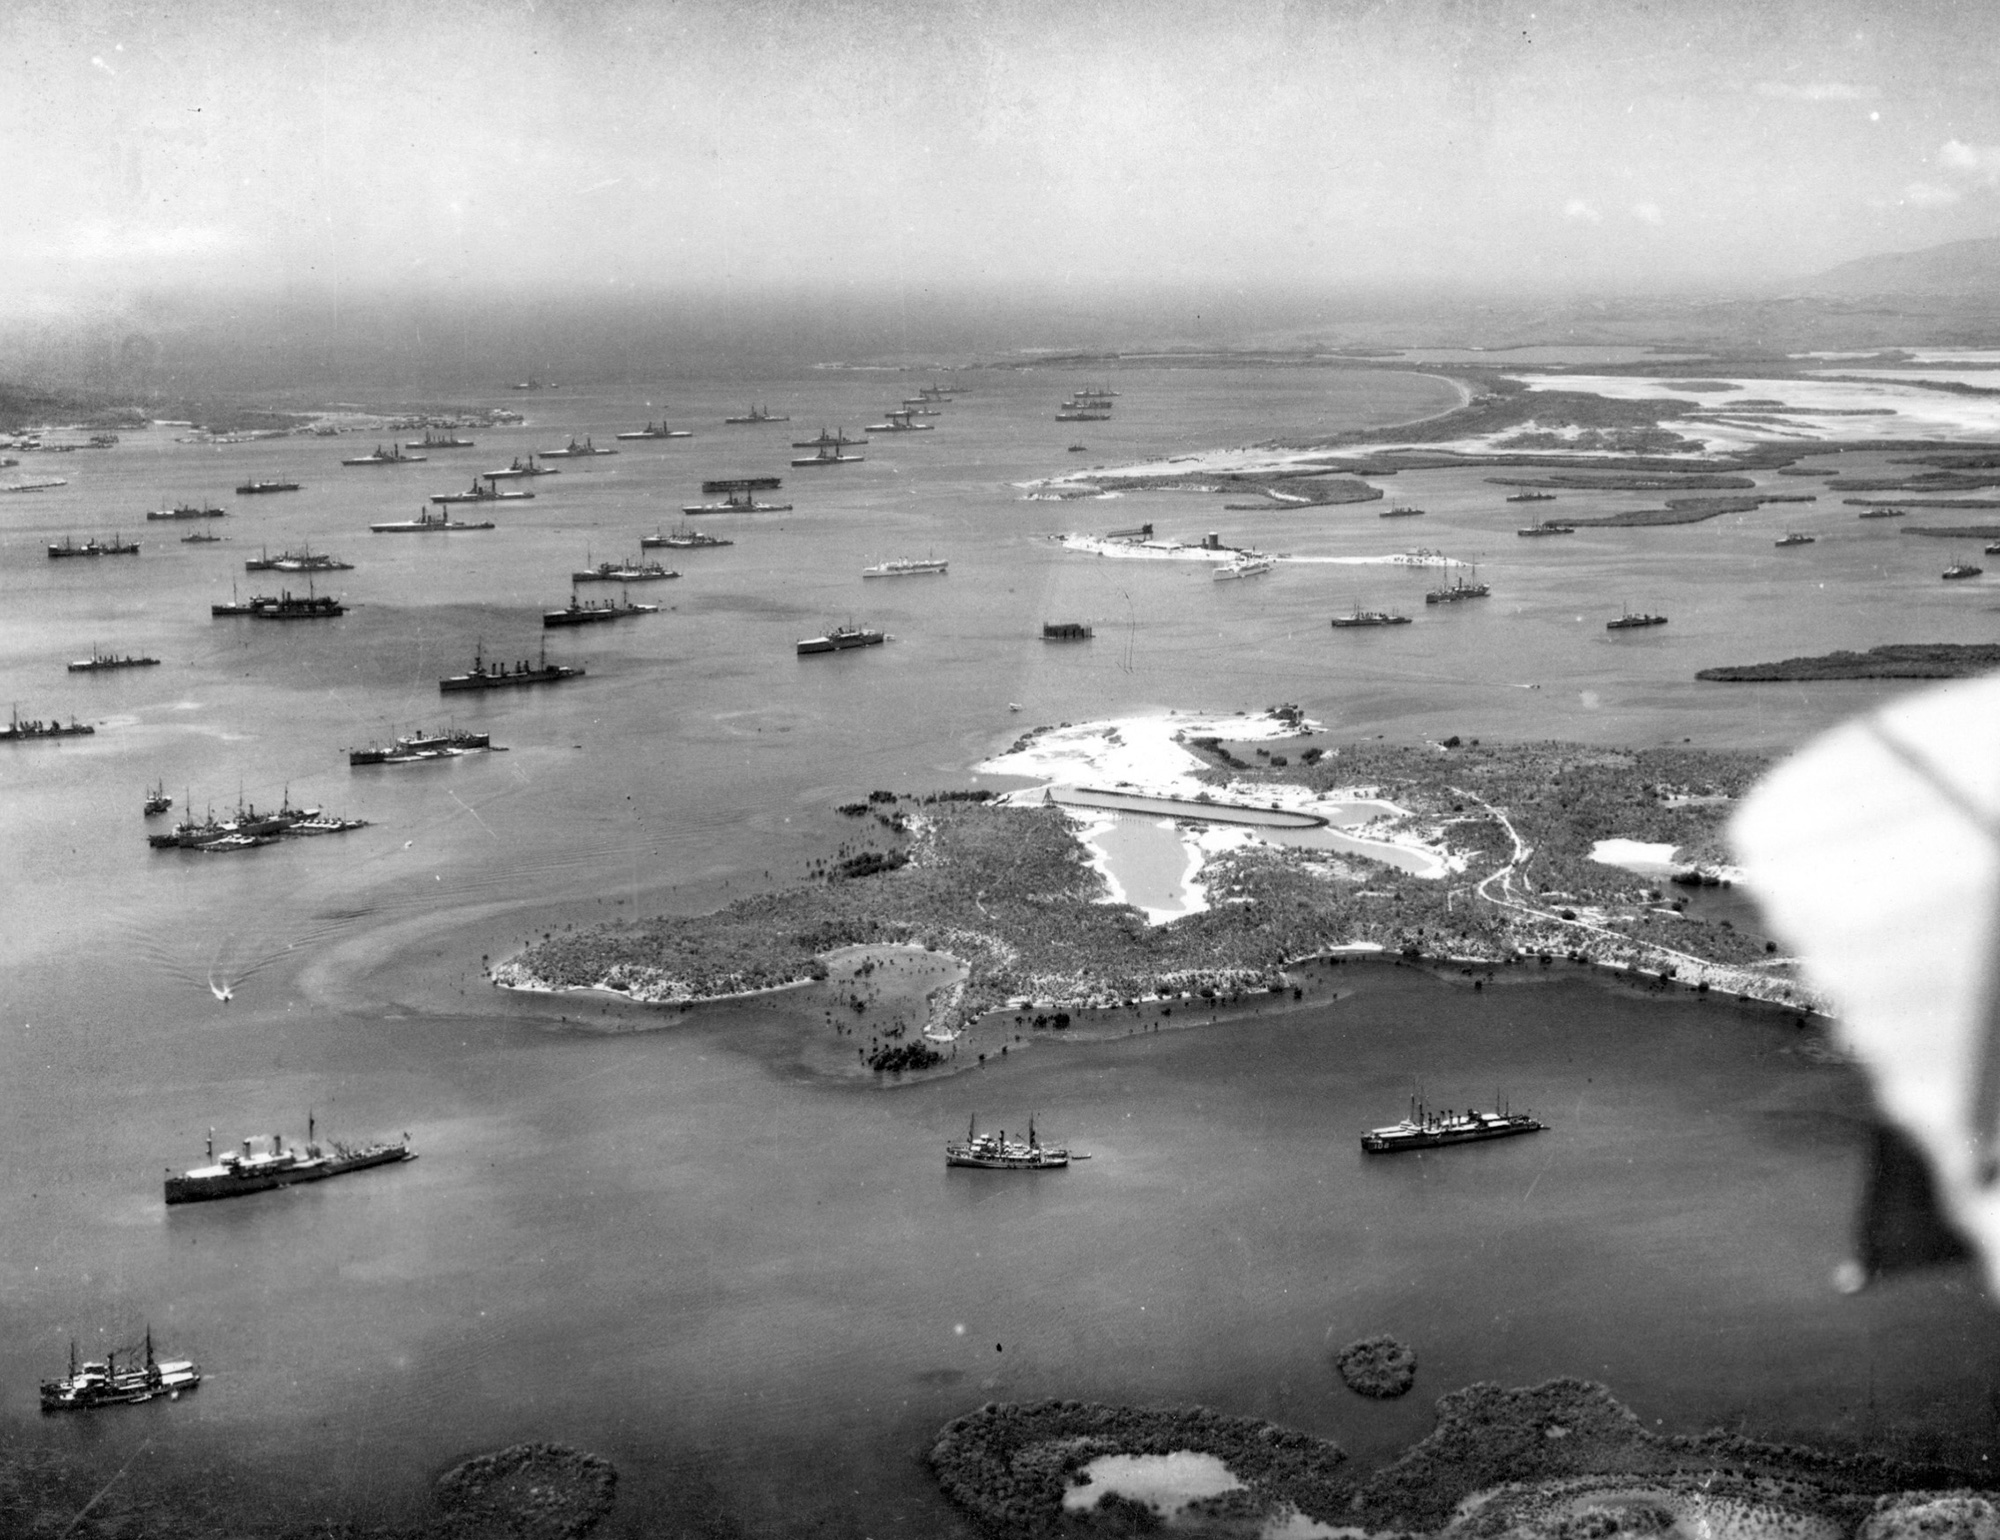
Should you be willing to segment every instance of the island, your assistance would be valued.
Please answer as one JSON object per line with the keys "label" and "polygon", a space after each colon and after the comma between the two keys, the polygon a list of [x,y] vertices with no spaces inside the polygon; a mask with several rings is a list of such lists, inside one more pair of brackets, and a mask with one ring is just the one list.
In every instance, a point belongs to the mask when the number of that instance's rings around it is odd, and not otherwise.
{"label": "island", "polygon": [[1863,652],[1843,650],[1815,656],[1803,656],[1770,663],[1714,667],[1697,671],[1697,680],[1721,682],[1782,682],[1884,679],[1932,680],[1963,677],[2000,667],[2000,644],[1907,643],[1882,645]]}

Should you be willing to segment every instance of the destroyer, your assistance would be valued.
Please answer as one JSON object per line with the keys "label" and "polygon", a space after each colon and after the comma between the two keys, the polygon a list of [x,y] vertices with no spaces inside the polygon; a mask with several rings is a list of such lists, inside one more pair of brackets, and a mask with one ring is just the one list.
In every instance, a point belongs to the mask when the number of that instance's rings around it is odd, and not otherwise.
{"label": "destroyer", "polygon": [[89,658],[70,661],[66,669],[71,672],[93,672],[160,665],[161,660],[153,656],[113,655],[94,650]]}
{"label": "destroyer", "polygon": [[604,623],[659,612],[659,604],[639,604],[628,600],[614,601],[610,600],[588,601],[573,595],[564,610],[544,612],[543,625],[548,628]]}
{"label": "destroyer", "polygon": [[0,730],[0,742],[16,742],[93,735],[96,729],[93,725],[80,723],[73,716],[67,725],[57,720],[21,719],[16,708],[11,714],[9,724]]}
{"label": "destroyer", "polygon": [[376,1166],[415,1159],[407,1134],[398,1142],[383,1142],[351,1147],[334,1140],[323,1146],[315,1141],[315,1121],[309,1116],[308,1140],[303,1147],[284,1148],[281,1135],[272,1134],[266,1150],[256,1150],[256,1141],[245,1139],[238,1150],[215,1157],[213,1129],[208,1138],[209,1163],[176,1176],[169,1170],[164,1182],[164,1199],[170,1205],[227,1198],[317,1181]]}
{"label": "destroyer", "polygon": [[1066,1169],[1072,1157],[1067,1147],[1043,1145],[1039,1140],[1032,1116],[1026,1140],[1008,1140],[1003,1129],[998,1134],[977,1135],[975,1114],[965,1140],[948,1142],[945,1148],[948,1167],[966,1167],[1007,1170]]}
{"label": "destroyer", "polygon": [[882,644],[886,639],[885,634],[879,631],[849,626],[837,626],[821,636],[802,639],[796,645],[797,653],[802,655],[837,651]]}
{"label": "destroyer", "polygon": [[182,1391],[196,1389],[202,1378],[200,1367],[191,1360],[156,1360],[151,1335],[147,1328],[141,1365],[119,1368],[116,1353],[108,1353],[104,1361],[77,1362],[75,1344],[71,1342],[68,1375],[40,1383],[40,1405],[44,1412],[96,1409],[103,1406],[139,1403],[161,1396],[175,1399]]}
{"label": "destroyer", "polygon": [[1388,1153],[1435,1148],[1455,1144],[1502,1138],[1544,1130],[1548,1126],[1530,1115],[1474,1110],[1431,1113],[1419,1101],[1413,1101],[1410,1115],[1395,1125],[1371,1130],[1361,1134],[1361,1147],[1367,1153]]}

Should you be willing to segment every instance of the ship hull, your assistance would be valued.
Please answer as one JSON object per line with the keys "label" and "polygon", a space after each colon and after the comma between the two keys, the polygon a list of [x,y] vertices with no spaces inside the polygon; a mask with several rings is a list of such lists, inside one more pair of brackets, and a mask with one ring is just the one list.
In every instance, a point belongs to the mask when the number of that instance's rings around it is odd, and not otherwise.
{"label": "ship hull", "polygon": [[1368,1153],[1397,1153],[1519,1136],[1545,1130],[1546,1125],[1529,1117],[1509,1117],[1504,1119],[1490,1120],[1474,1126],[1396,1128],[1372,1131],[1361,1136],[1361,1148]]}
{"label": "ship hull", "polygon": [[947,1167],[998,1170],[1029,1170],[1066,1169],[1071,1160],[1067,1153],[1045,1151],[1023,1156],[987,1155],[961,1152],[947,1148]]}
{"label": "ship hull", "polygon": [[581,668],[565,668],[551,667],[501,675],[483,675],[453,676],[440,680],[440,692],[476,691],[556,683],[570,678],[581,677],[585,671]]}
{"label": "ship hull", "polygon": [[417,1156],[406,1145],[398,1144],[358,1151],[346,1157],[333,1156],[314,1161],[304,1161],[280,1171],[209,1177],[182,1176],[165,1178],[164,1197],[167,1205],[213,1201],[314,1182],[378,1166],[414,1160]]}

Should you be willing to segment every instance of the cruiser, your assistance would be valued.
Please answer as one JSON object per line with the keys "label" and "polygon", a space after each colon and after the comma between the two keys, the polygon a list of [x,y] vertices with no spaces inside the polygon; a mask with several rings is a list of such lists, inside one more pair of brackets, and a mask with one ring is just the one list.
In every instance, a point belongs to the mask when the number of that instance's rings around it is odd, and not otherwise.
{"label": "cruiser", "polygon": [[1505,501],[1523,503],[1555,500],[1555,493],[1546,491],[1527,491],[1509,495]]}
{"label": "cruiser", "polygon": [[475,442],[459,438],[455,432],[448,431],[441,435],[434,433],[427,429],[423,438],[418,441],[407,441],[406,447],[413,449],[462,449],[476,447]]}
{"label": "cruiser", "polygon": [[405,452],[403,447],[392,442],[386,448],[379,444],[367,455],[345,458],[340,462],[345,466],[364,466],[421,463],[428,458],[423,455],[412,455]]}
{"label": "cruiser", "polygon": [[426,510],[419,510],[418,518],[412,520],[379,522],[369,525],[371,532],[445,532],[494,529],[495,525],[489,520],[474,521],[456,520],[441,510],[434,514]]}
{"label": "cruiser", "polygon": [[679,578],[678,571],[664,566],[656,560],[642,561],[600,562],[594,567],[572,572],[572,582],[593,582],[602,581],[635,582]]}
{"label": "cruiser", "polygon": [[583,676],[587,670],[581,666],[550,665],[546,660],[545,647],[538,662],[518,661],[509,667],[484,660],[482,648],[476,646],[474,663],[467,673],[441,678],[438,684],[441,692],[499,689],[552,683]]}
{"label": "cruiser", "polygon": [[615,436],[621,440],[659,440],[692,438],[693,434],[691,430],[674,430],[666,427],[664,423],[656,425],[649,421],[644,429],[621,432]]}
{"label": "cruiser", "polygon": [[1410,1115],[1395,1125],[1371,1130],[1361,1135],[1361,1147],[1367,1153],[1390,1153],[1508,1137],[1545,1130],[1547,1126],[1530,1115],[1476,1110],[1432,1113],[1419,1102],[1413,1101]]}
{"label": "cruiser", "polygon": [[996,1134],[981,1135],[977,1134],[975,1114],[964,1140],[948,1142],[945,1148],[948,1167],[969,1167],[985,1169],[1018,1170],[1058,1169],[1069,1166],[1071,1156],[1067,1147],[1043,1145],[1039,1140],[1032,1116],[1026,1140],[1008,1140],[1003,1129]]}
{"label": "cruiser", "polygon": [[765,406],[753,403],[744,415],[726,416],[724,420],[725,424],[749,424],[771,422],[788,422],[792,419],[787,415],[771,415]]}
{"label": "cruiser", "polygon": [[218,518],[226,516],[226,510],[216,506],[182,503],[168,509],[148,510],[145,516],[149,521],[164,521]]}
{"label": "cruiser", "polygon": [[331,1140],[325,1147],[314,1141],[315,1123],[309,1114],[308,1139],[303,1147],[284,1148],[280,1135],[272,1134],[266,1150],[255,1150],[256,1140],[242,1140],[241,1149],[215,1156],[213,1129],[208,1138],[209,1163],[176,1176],[169,1171],[164,1182],[165,1203],[170,1205],[235,1197],[324,1179],[375,1166],[404,1162],[416,1158],[406,1133],[400,1142],[382,1142],[353,1147]]}
{"label": "cruiser", "polygon": [[45,722],[39,719],[20,719],[17,708],[11,713],[9,725],[0,729],[0,742],[22,742],[32,740],[94,735],[95,726],[79,723],[73,716],[67,725],[53,719]]}
{"label": "cruiser", "polygon": [[914,575],[945,575],[948,568],[948,560],[935,558],[917,559],[898,558],[863,569],[861,576],[868,578]]}
{"label": "cruiser", "polygon": [[440,504],[471,503],[516,500],[533,500],[537,494],[525,491],[502,491],[489,481],[483,485],[476,477],[467,491],[432,495],[429,501]]}
{"label": "cruiser", "polygon": [[687,505],[681,511],[688,516],[723,513],[791,511],[792,505],[759,502],[756,495],[759,491],[775,491],[782,483],[779,477],[752,477],[747,478],[704,480],[700,487],[705,495],[723,494],[724,502]]}
{"label": "cruiser", "polygon": [[603,623],[658,612],[659,604],[640,604],[629,601],[585,601],[572,594],[568,607],[562,610],[543,613],[543,626],[547,628]]}
{"label": "cruiser", "polygon": [[149,656],[113,655],[94,651],[91,657],[69,662],[66,669],[71,672],[92,672],[159,665],[162,660]]}
{"label": "cruiser", "polygon": [[572,436],[564,448],[557,450],[540,452],[542,458],[586,458],[600,456],[616,455],[618,451],[614,449],[605,449],[597,447],[588,436],[580,443]]}
{"label": "cruiser", "polygon": [[849,626],[839,626],[831,629],[822,636],[802,639],[796,644],[796,652],[801,655],[837,651],[882,644],[886,640],[885,634],[879,631]]}
{"label": "cruiser", "polygon": [[1517,529],[1517,535],[1524,537],[1567,535],[1575,533],[1575,526],[1555,521],[1544,520],[1528,527]]}
{"label": "cruiser", "polygon": [[1332,617],[1330,624],[1335,628],[1372,627],[1411,624],[1410,617],[1390,612],[1363,610],[1358,607],[1348,615]]}
{"label": "cruiser", "polygon": [[366,749],[349,749],[350,766],[407,763],[453,757],[468,753],[491,750],[490,733],[451,728],[441,733],[417,733],[398,737],[390,747],[383,748],[372,745]]}
{"label": "cruiser", "polygon": [[138,543],[122,541],[119,537],[114,537],[108,542],[101,542],[92,537],[79,546],[67,534],[60,543],[48,544],[47,551],[50,559],[81,557],[93,558],[108,555],[137,554],[139,549]]}
{"label": "cruiser", "polygon": [[1668,624],[1668,616],[1648,613],[1634,613],[1628,611],[1619,618],[1607,623],[1607,630],[1634,629]]}
{"label": "cruiser", "polygon": [[640,544],[642,549],[690,549],[723,547],[733,545],[733,541],[700,531],[695,531],[683,524],[681,528],[671,533],[661,531],[641,537]]}
{"label": "cruiser", "polygon": [[301,484],[294,481],[282,480],[262,480],[254,478],[236,487],[238,495],[253,495],[300,490]]}
{"label": "cruiser", "polygon": [[1798,532],[1789,532],[1773,543],[1778,548],[1783,548],[1801,546],[1814,543],[1816,538],[1812,535]]}
{"label": "cruiser", "polygon": [[104,1361],[77,1362],[75,1344],[71,1342],[68,1374],[62,1378],[40,1382],[40,1402],[43,1412],[96,1409],[103,1406],[139,1403],[161,1396],[176,1400],[183,1391],[195,1389],[203,1379],[199,1366],[190,1360],[156,1360],[148,1326],[141,1365],[119,1368],[116,1354],[107,1354]]}

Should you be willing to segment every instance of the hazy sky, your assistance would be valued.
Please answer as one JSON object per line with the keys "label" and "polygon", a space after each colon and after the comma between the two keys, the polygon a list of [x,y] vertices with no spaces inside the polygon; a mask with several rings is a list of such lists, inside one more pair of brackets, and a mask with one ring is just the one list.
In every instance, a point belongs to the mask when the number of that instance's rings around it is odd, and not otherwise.
{"label": "hazy sky", "polygon": [[81,292],[247,282],[296,290],[422,285],[953,287],[962,284],[1330,284],[1382,280],[1737,283],[1811,272],[1848,257],[2000,231],[2000,21],[1987,4],[1546,3],[1542,0],[1196,4],[1170,0],[933,0],[704,3],[520,0],[93,3],[10,0],[0,10],[0,305],[58,306]]}

